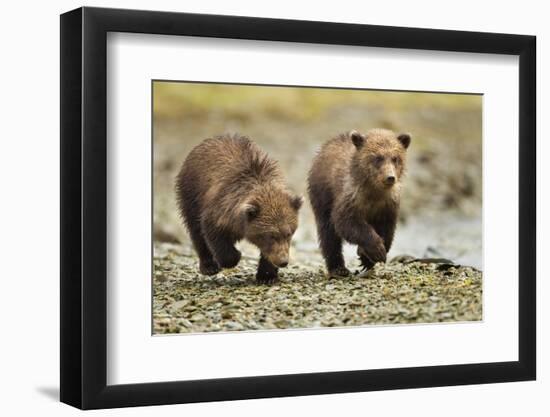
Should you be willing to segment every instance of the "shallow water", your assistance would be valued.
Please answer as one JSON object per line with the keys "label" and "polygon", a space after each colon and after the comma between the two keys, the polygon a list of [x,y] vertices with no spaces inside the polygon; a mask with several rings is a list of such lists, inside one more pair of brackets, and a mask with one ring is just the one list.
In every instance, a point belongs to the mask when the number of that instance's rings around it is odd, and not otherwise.
{"label": "shallow water", "polygon": [[[468,217],[450,213],[445,215],[440,213],[429,216],[410,217],[406,223],[399,224],[396,231],[394,242],[388,256],[388,260],[398,255],[408,255],[420,258],[444,258],[449,259],[458,264],[483,269],[482,242],[482,224],[481,217]],[[298,234],[294,243],[295,247],[294,256],[302,261],[306,259],[313,260],[323,263],[318,248],[317,242],[311,238],[316,232],[306,230]],[[347,263],[357,260],[356,246],[344,244],[344,254]]]}
{"label": "shallow water", "polygon": [[[482,252],[482,224],[481,217],[474,218],[457,215],[443,215],[439,213],[431,216],[411,218],[404,224],[400,224],[396,232],[394,243],[389,254],[389,258],[398,255],[405,254],[417,257],[438,257],[450,259],[458,264],[472,266],[481,270],[483,265]],[[345,255],[350,256],[355,255],[355,247],[345,246]]]}

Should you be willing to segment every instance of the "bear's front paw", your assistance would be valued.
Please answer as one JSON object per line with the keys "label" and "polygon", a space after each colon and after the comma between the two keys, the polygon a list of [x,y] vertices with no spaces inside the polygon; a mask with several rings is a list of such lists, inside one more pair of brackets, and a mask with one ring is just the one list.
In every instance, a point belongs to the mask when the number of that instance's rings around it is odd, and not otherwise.
{"label": "bear's front paw", "polygon": [[209,260],[207,261],[199,261],[199,269],[201,273],[201,274],[210,276],[213,275],[217,274],[221,269],[219,265],[213,260]]}
{"label": "bear's front paw", "polygon": [[221,254],[217,254],[216,258],[220,267],[225,268],[232,268],[236,266],[239,262],[241,258],[241,252],[235,249]]}
{"label": "bear's front paw", "polygon": [[368,255],[367,255],[365,250],[360,246],[358,246],[357,249],[357,254],[361,263],[361,267],[362,271],[365,271],[371,269],[374,265],[374,261],[373,263]]}
{"label": "bear's front paw", "polygon": [[270,285],[272,285],[278,282],[278,274],[277,270],[269,269],[263,269],[259,268],[256,274],[256,279],[259,284]]}
{"label": "bear's front paw", "polygon": [[351,273],[348,268],[344,266],[340,266],[332,269],[329,272],[329,278],[338,278],[347,277],[351,275]]}
{"label": "bear's front paw", "polygon": [[387,256],[386,251],[383,240],[379,237],[368,242],[365,246],[360,249],[363,253],[367,255],[370,260],[374,263],[381,262],[385,262]]}

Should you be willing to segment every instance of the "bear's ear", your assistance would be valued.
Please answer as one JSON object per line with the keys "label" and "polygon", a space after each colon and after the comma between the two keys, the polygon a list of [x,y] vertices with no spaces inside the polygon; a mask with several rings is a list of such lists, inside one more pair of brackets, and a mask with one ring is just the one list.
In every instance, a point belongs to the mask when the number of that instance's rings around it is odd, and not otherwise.
{"label": "bear's ear", "polygon": [[249,221],[254,219],[255,218],[256,218],[259,213],[259,207],[256,203],[250,202],[251,203],[246,203],[241,206],[241,214],[242,212],[244,218]]}
{"label": "bear's ear", "polygon": [[364,144],[365,140],[365,137],[360,133],[354,130],[350,132],[350,137],[353,143],[357,149],[361,148]]}
{"label": "bear's ear", "polygon": [[409,134],[405,133],[398,135],[398,140],[399,140],[405,149],[407,149],[409,146],[411,141],[411,137]]}
{"label": "bear's ear", "polygon": [[291,207],[295,209],[297,211],[302,207],[304,200],[304,199],[302,196],[294,195],[290,197],[290,201]]}

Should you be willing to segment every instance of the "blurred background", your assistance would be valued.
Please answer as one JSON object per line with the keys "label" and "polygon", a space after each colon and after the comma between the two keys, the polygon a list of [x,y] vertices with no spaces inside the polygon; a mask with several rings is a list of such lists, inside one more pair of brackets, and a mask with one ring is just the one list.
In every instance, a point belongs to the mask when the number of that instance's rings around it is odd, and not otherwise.
{"label": "blurred background", "polygon": [[[405,254],[417,257],[445,257],[461,264],[482,268],[482,95],[476,95],[259,86],[154,81],[153,85],[154,241],[180,243],[185,251],[191,251],[190,239],[178,216],[174,195],[174,178],[181,164],[191,149],[204,139],[219,134],[236,132],[248,136],[280,163],[290,188],[306,196],[306,178],[312,159],[322,143],[342,132],[353,129],[364,131],[378,126],[412,134],[412,143],[408,151],[408,172],[404,182],[399,225],[389,257]],[[300,214],[300,225],[294,238],[292,258],[323,262],[318,248],[313,214],[308,199]],[[345,252],[347,259],[355,258],[355,249],[346,245]],[[244,245],[245,251],[254,251]]]}

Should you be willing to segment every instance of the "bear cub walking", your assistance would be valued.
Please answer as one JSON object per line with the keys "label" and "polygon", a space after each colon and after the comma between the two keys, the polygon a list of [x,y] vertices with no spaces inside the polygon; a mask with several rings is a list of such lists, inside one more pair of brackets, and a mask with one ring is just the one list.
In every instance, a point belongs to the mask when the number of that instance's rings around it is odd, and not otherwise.
{"label": "bear cub walking", "polygon": [[176,190],[178,206],[189,232],[195,249],[198,255],[200,272],[205,275],[217,274],[222,268],[232,268],[240,262],[241,254],[234,246],[237,241],[245,239],[257,246],[261,253],[256,278],[259,283],[272,284],[278,279],[278,268],[287,266],[291,239],[297,227],[299,210],[303,202],[303,198],[290,193],[286,186],[277,163],[247,137],[236,135],[226,135],[207,139],[193,149],[184,162],[176,180]]}
{"label": "bear cub walking", "polygon": [[376,262],[385,262],[393,240],[397,220],[400,201],[401,180],[405,169],[406,151],[410,144],[412,138],[407,134],[396,135],[393,131],[382,129],[373,129],[364,134],[354,131],[343,134],[325,143],[315,158],[309,174],[308,183],[309,196],[316,219],[320,247],[330,276],[348,276],[351,272],[346,268],[342,252],[342,240],[357,245],[357,252],[365,269],[371,268]]}

